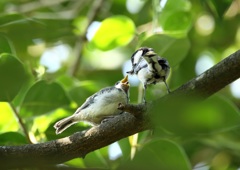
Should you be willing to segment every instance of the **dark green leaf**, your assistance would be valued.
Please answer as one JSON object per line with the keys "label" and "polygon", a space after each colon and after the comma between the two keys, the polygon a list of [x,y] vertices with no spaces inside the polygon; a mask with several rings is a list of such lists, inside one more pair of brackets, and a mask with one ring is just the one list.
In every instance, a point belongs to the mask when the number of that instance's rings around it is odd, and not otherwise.
{"label": "dark green leaf", "polygon": [[196,98],[186,98],[180,97],[182,99],[176,98],[172,101],[165,102],[161,104],[154,110],[153,121],[158,128],[164,128],[172,132],[179,134],[208,134],[214,132],[225,130],[229,129],[234,127],[240,123],[240,115],[238,110],[235,105],[227,99],[215,95],[204,101],[200,101]]}
{"label": "dark green leaf", "polygon": [[22,86],[25,82],[27,79],[27,75],[24,68],[23,64],[16,58],[9,54],[1,54],[0,57],[0,81],[1,79],[0,88],[0,101],[12,101],[16,95],[17,95]]}
{"label": "dark green leaf", "polygon": [[163,140],[159,139],[161,140],[154,140],[148,143],[138,152],[137,153],[132,161],[130,161],[118,169],[136,169],[143,170],[148,169],[173,170],[177,169],[186,170],[190,170],[191,168],[190,163],[185,153],[181,147],[175,143],[171,141],[167,140]]}
{"label": "dark green leaf", "polygon": [[58,135],[56,135],[54,127],[54,124],[58,121],[68,116],[69,116],[75,112],[75,110],[71,110],[73,111],[68,113],[70,114],[63,116],[65,117],[60,117],[57,119],[51,124],[49,126],[45,132],[45,134],[48,140],[54,140],[68,136],[72,135],[74,133],[86,130],[90,128],[90,126],[86,124],[83,125],[83,123],[78,123],[71,126],[66,130],[62,133]]}
{"label": "dark green leaf", "polygon": [[0,33],[0,45],[1,49],[0,47],[0,53],[13,53],[13,50],[11,48],[12,43],[9,38],[5,35]]}
{"label": "dark green leaf", "polygon": [[64,90],[59,84],[54,82],[52,83],[48,83],[45,81],[39,81],[32,86],[27,93],[21,107],[20,114],[25,117],[29,117],[44,114],[60,107],[63,107],[69,104],[70,102]]}
{"label": "dark green leaf", "polygon": [[155,52],[157,52],[161,57],[166,58],[169,62],[171,67],[173,67],[179,64],[186,56],[190,48],[190,43],[188,39],[186,38],[175,38],[165,35],[155,34],[147,39],[143,42],[142,46],[147,46],[153,48]]}
{"label": "dark green leaf", "polygon": [[208,8],[211,12],[212,13],[216,16],[222,18],[224,15],[226,11],[232,3],[234,1],[230,0],[220,0],[222,1],[216,0],[205,0],[204,2],[208,7]]}
{"label": "dark green leaf", "polygon": [[21,134],[17,132],[8,132],[6,133],[0,134],[0,145],[15,145],[26,144],[28,143],[26,139],[26,137],[25,137]]}

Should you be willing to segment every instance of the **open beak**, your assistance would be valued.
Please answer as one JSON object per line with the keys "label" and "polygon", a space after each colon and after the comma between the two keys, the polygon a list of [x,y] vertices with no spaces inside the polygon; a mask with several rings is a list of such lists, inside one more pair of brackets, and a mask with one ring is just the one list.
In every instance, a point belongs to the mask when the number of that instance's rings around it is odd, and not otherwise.
{"label": "open beak", "polygon": [[120,82],[125,84],[128,83],[128,75],[126,75],[124,79],[120,80],[122,81]]}
{"label": "open beak", "polygon": [[128,81],[128,75],[126,75],[125,78],[120,81],[120,85],[123,90],[127,93],[130,87],[130,85]]}
{"label": "open beak", "polygon": [[125,78],[120,81],[122,84],[129,87],[130,85],[128,81],[128,75],[126,75]]}

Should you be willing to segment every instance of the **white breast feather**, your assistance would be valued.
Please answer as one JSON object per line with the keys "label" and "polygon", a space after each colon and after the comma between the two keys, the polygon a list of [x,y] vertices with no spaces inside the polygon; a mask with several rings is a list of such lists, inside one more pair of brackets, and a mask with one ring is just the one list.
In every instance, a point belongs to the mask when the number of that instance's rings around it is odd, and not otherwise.
{"label": "white breast feather", "polygon": [[134,57],[133,64],[135,64],[139,63],[140,58],[142,57],[143,51],[141,50],[137,52],[133,57]]}

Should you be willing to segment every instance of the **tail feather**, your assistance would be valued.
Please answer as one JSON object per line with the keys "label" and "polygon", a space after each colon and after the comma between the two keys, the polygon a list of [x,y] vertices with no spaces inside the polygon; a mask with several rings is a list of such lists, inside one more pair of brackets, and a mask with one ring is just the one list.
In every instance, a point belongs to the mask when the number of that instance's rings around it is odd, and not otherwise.
{"label": "tail feather", "polygon": [[74,121],[73,116],[71,116],[66,118],[65,118],[61,120],[56,123],[55,123],[54,127],[56,130],[56,134],[60,134],[61,133],[72,125],[78,122]]}

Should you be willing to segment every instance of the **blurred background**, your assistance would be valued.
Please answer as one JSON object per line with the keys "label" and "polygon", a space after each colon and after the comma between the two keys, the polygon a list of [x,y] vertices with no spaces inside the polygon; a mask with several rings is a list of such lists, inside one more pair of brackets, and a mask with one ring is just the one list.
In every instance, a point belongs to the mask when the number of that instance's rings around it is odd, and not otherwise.
{"label": "blurred background", "polygon": [[[171,72],[167,81],[172,91],[189,80],[202,73],[240,48],[240,0],[140,0],[1,0],[0,7],[0,145],[14,145],[43,142],[56,139],[90,127],[86,123],[79,123],[66,130],[63,134],[56,136],[52,125],[58,120],[71,114],[91,95],[102,88],[113,85],[125,75],[130,69],[130,58],[136,49],[143,46],[151,47],[162,57],[167,59],[171,67]],[[70,167],[85,168],[124,169],[129,168],[150,169],[195,169],[199,170],[216,169],[235,169],[240,168],[240,118],[239,114],[240,100],[240,80],[238,79],[202,103],[195,103],[190,99],[179,99],[166,106],[159,106],[152,112],[156,129],[153,134],[147,131],[119,141],[109,146],[88,154],[85,159],[76,158],[64,164]],[[130,76],[131,87],[130,92],[131,103],[140,103],[142,86],[135,76]],[[152,101],[167,94],[166,86],[162,83],[148,87],[146,99]]]}

